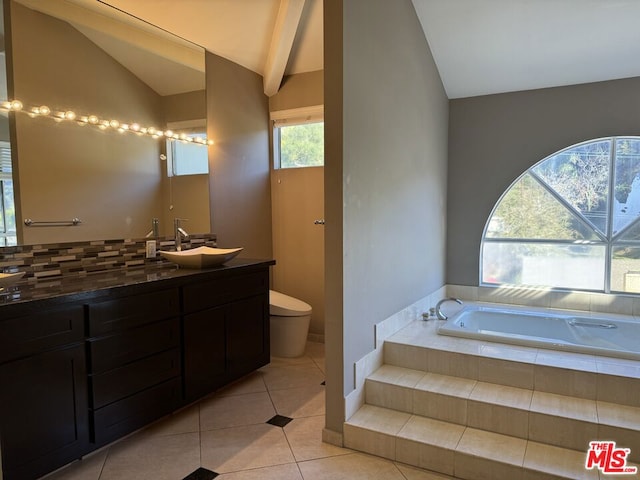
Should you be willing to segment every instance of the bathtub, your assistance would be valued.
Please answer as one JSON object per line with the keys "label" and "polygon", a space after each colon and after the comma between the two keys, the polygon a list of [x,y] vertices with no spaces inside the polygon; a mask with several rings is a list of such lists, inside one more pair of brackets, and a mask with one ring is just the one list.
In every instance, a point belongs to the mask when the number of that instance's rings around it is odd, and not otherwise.
{"label": "bathtub", "polygon": [[631,359],[640,360],[640,322],[626,319],[622,316],[606,315],[597,316],[551,309],[530,310],[507,306],[488,306],[474,304],[466,306],[437,328],[439,334],[512,344]]}

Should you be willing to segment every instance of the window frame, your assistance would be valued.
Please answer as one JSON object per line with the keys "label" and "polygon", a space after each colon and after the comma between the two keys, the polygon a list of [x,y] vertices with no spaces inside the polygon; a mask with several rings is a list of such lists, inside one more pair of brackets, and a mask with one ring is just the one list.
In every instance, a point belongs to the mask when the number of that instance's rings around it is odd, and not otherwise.
{"label": "window frame", "polygon": [[290,167],[281,167],[281,153],[280,149],[281,141],[281,127],[294,126],[315,123],[324,123],[324,105],[315,105],[313,106],[282,110],[278,110],[270,112],[270,120],[272,131],[272,136],[273,170],[296,168],[309,168],[320,167],[317,165],[312,166]]}
{"label": "window frame", "polygon": [[[622,247],[633,247],[640,248],[640,240],[624,240],[623,236],[631,229],[640,225],[640,215],[614,233],[614,217],[616,176],[615,172],[617,155],[616,148],[618,140],[632,139],[640,142],[640,135],[619,135],[616,136],[597,138],[577,143],[557,151],[535,163],[517,177],[501,195],[491,210],[482,232],[479,261],[479,285],[485,287],[500,287],[506,285],[513,286],[514,284],[484,282],[484,264],[485,246],[492,243],[501,244],[510,244],[573,245],[601,246],[605,249],[603,289],[587,289],[552,286],[542,286],[550,290],[567,291],[586,291],[608,293],[617,293],[633,295],[640,295],[639,292],[612,289],[612,266],[614,261],[613,256],[615,249]],[[492,237],[487,236],[492,219],[502,202],[512,189],[528,174],[531,178],[582,223],[586,223],[597,238],[587,240],[514,238]],[[550,186],[543,179],[534,169],[548,160],[565,152],[589,144],[593,144],[605,141],[610,142],[609,148],[608,185],[606,210],[607,219],[606,232],[601,232],[599,228],[585,220],[584,215],[560,194]],[[540,288],[539,286],[522,283],[515,286],[525,288]]]}

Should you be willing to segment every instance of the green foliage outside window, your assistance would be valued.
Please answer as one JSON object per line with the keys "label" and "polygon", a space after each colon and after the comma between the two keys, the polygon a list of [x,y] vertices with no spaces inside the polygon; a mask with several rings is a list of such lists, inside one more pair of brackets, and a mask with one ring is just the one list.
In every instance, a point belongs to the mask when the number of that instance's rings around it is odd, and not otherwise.
{"label": "green foliage outside window", "polygon": [[324,166],[324,123],[310,123],[306,124],[280,127],[280,168],[289,168],[319,166]]}

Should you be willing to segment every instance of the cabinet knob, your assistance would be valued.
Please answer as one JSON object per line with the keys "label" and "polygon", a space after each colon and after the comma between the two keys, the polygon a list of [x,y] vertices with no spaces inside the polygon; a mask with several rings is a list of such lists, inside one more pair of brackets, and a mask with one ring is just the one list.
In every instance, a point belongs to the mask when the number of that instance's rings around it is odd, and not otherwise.
{"label": "cabinet knob", "polygon": [[323,219],[318,219],[314,221],[314,224],[317,225],[323,225],[325,224],[325,220]]}

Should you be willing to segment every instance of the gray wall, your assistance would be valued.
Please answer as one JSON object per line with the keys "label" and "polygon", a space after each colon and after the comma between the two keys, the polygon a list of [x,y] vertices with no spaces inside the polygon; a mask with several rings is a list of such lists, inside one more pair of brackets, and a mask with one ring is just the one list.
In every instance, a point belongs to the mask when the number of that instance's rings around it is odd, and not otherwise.
{"label": "gray wall", "polygon": [[[411,1],[350,0],[345,2],[325,1],[325,37],[335,35],[335,25],[342,25],[343,42],[325,41],[325,106],[326,156],[325,197],[325,215],[332,233],[327,228],[327,289],[327,305],[334,302],[343,307],[341,312],[327,310],[327,345],[343,339],[341,360],[327,353],[328,379],[344,378],[339,393],[335,387],[327,395],[347,394],[354,389],[354,362],[374,349],[374,325],[441,287],[445,279],[445,239],[448,103],[439,75]],[[331,411],[334,403],[327,401],[327,429],[341,431],[339,412]],[[342,292],[336,292],[330,278],[342,268]],[[341,362],[342,375],[334,376],[336,364]],[[341,190],[343,200],[339,203],[333,197]],[[342,162],[342,174],[334,162]]]}
{"label": "gray wall", "polygon": [[242,256],[254,258],[272,258],[272,248],[269,141],[269,121],[268,98],[264,95],[262,76],[214,54],[206,51],[207,93],[207,136],[217,142],[209,147],[211,219],[212,231],[217,234],[218,244],[222,248],[243,247]]}
{"label": "gray wall", "polygon": [[545,157],[563,148],[586,140],[615,135],[637,135],[640,123],[640,78],[612,81],[452,100],[450,104],[448,196],[447,208],[447,284],[478,285],[480,243],[484,227],[492,209],[501,195],[520,174]]}

